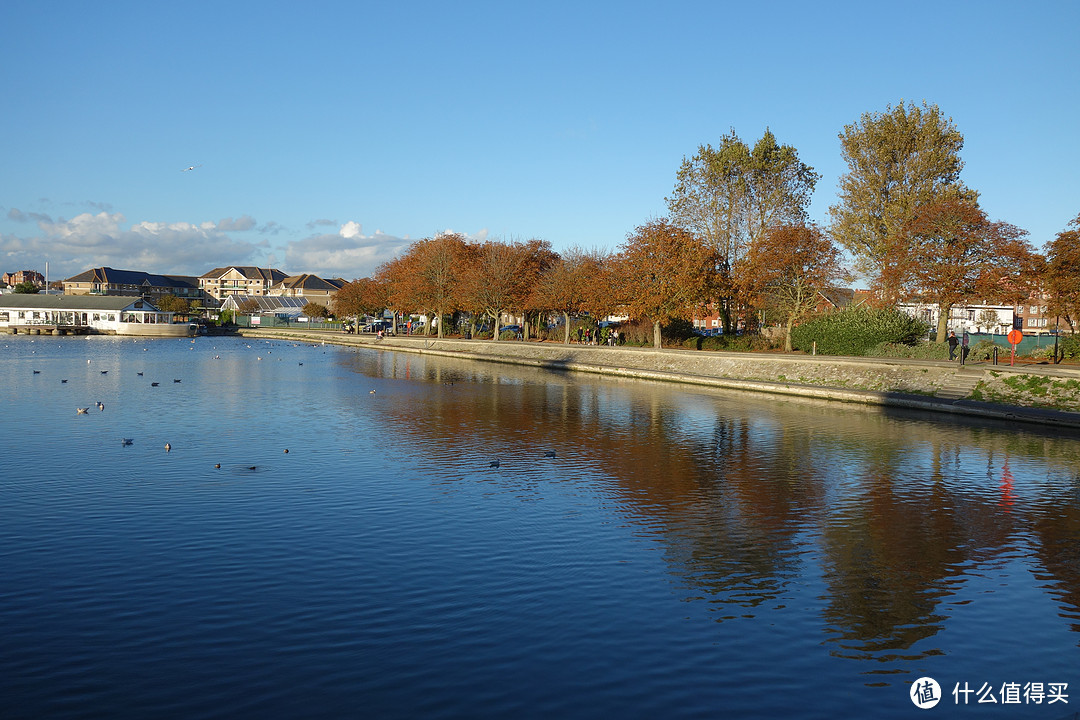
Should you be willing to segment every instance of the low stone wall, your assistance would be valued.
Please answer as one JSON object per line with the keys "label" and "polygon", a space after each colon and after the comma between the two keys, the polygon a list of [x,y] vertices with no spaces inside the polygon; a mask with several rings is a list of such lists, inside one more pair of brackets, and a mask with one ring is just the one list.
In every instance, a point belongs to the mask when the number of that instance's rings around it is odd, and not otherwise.
{"label": "low stone wall", "polygon": [[[1080,413],[979,402],[934,396],[946,388],[960,385],[972,389],[980,383],[1010,372],[1031,373],[1002,366],[965,366],[937,361],[721,352],[598,346],[533,342],[440,339],[421,336],[377,337],[295,331],[243,330],[243,335],[361,346],[385,350],[533,366],[779,394],[797,395],[849,402],[902,407],[1057,424],[1080,428]],[[1051,368],[1054,374],[1080,378],[1080,370]],[[1076,407],[1080,410],[1080,392]]]}

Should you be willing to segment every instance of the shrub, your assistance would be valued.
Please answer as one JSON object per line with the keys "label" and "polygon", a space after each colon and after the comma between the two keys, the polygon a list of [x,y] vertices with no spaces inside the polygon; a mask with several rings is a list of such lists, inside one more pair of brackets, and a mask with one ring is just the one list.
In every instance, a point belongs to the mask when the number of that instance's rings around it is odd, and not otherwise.
{"label": "shrub", "polygon": [[865,355],[872,348],[883,343],[913,345],[930,331],[928,324],[892,308],[880,309],[859,306],[848,308],[817,317],[794,328],[792,332],[792,343],[794,348],[809,352],[816,342],[817,352],[826,355]]}
{"label": "shrub", "polygon": [[994,349],[997,348],[999,356],[1008,353],[1009,349],[1005,346],[997,344],[988,339],[983,338],[970,347],[968,358],[970,360],[983,360],[981,361],[992,360]]}
{"label": "shrub", "polygon": [[880,343],[867,351],[866,355],[871,357],[920,359],[931,360],[948,360],[949,350],[947,343],[923,342],[912,346],[900,343],[887,343]]}
{"label": "shrub", "polygon": [[1072,359],[1080,357],[1080,336],[1076,335],[1068,335],[1066,336],[1060,336],[1058,346],[1061,357]]}
{"label": "shrub", "polygon": [[743,335],[720,335],[703,338],[700,347],[706,350],[741,352],[760,352],[774,349],[779,346],[769,338],[760,334],[745,334]]}

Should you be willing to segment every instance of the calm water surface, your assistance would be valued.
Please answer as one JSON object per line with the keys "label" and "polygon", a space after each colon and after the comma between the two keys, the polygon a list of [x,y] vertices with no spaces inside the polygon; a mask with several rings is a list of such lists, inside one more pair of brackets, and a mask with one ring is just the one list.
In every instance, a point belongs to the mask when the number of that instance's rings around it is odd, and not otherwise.
{"label": "calm water surface", "polygon": [[[2,336],[0,396],[0,717],[545,717],[732,717],[813,718],[922,716],[907,695],[915,678],[934,677],[945,696],[929,716],[1064,718],[1080,704],[1080,438],[1046,429],[952,420],[940,417],[352,349],[236,339],[158,340]],[[1001,704],[1003,684],[1067,683],[1068,702]],[[999,704],[955,704],[956,684],[992,688]]]}

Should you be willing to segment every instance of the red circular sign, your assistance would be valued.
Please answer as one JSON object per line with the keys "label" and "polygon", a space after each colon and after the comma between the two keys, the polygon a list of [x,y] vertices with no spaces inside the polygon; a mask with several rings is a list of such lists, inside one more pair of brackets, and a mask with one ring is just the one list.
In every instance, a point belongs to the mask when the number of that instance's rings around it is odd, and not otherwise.
{"label": "red circular sign", "polygon": [[1008,343],[1015,345],[1020,343],[1023,337],[1023,333],[1017,329],[1013,329],[1008,333],[1007,337]]}

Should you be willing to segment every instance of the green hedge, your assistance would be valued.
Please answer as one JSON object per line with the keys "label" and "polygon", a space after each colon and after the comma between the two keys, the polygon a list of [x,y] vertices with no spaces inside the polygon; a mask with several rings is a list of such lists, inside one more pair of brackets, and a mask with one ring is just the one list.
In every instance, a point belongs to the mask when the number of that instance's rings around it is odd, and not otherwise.
{"label": "green hedge", "polygon": [[1080,357],[1080,336],[1076,335],[1064,335],[1059,337],[1058,348],[1062,357],[1071,359]]}
{"label": "green hedge", "polygon": [[922,342],[915,345],[908,345],[900,343],[880,343],[867,351],[866,355],[870,357],[889,358],[901,358],[935,360],[948,360],[949,350],[947,343],[927,342]]}
{"label": "green hedge", "polygon": [[863,356],[876,346],[887,343],[913,346],[929,332],[929,325],[895,309],[876,309],[860,306],[841,310],[817,317],[794,328],[792,332],[792,344],[795,349],[811,352],[815,342],[817,354]]}

